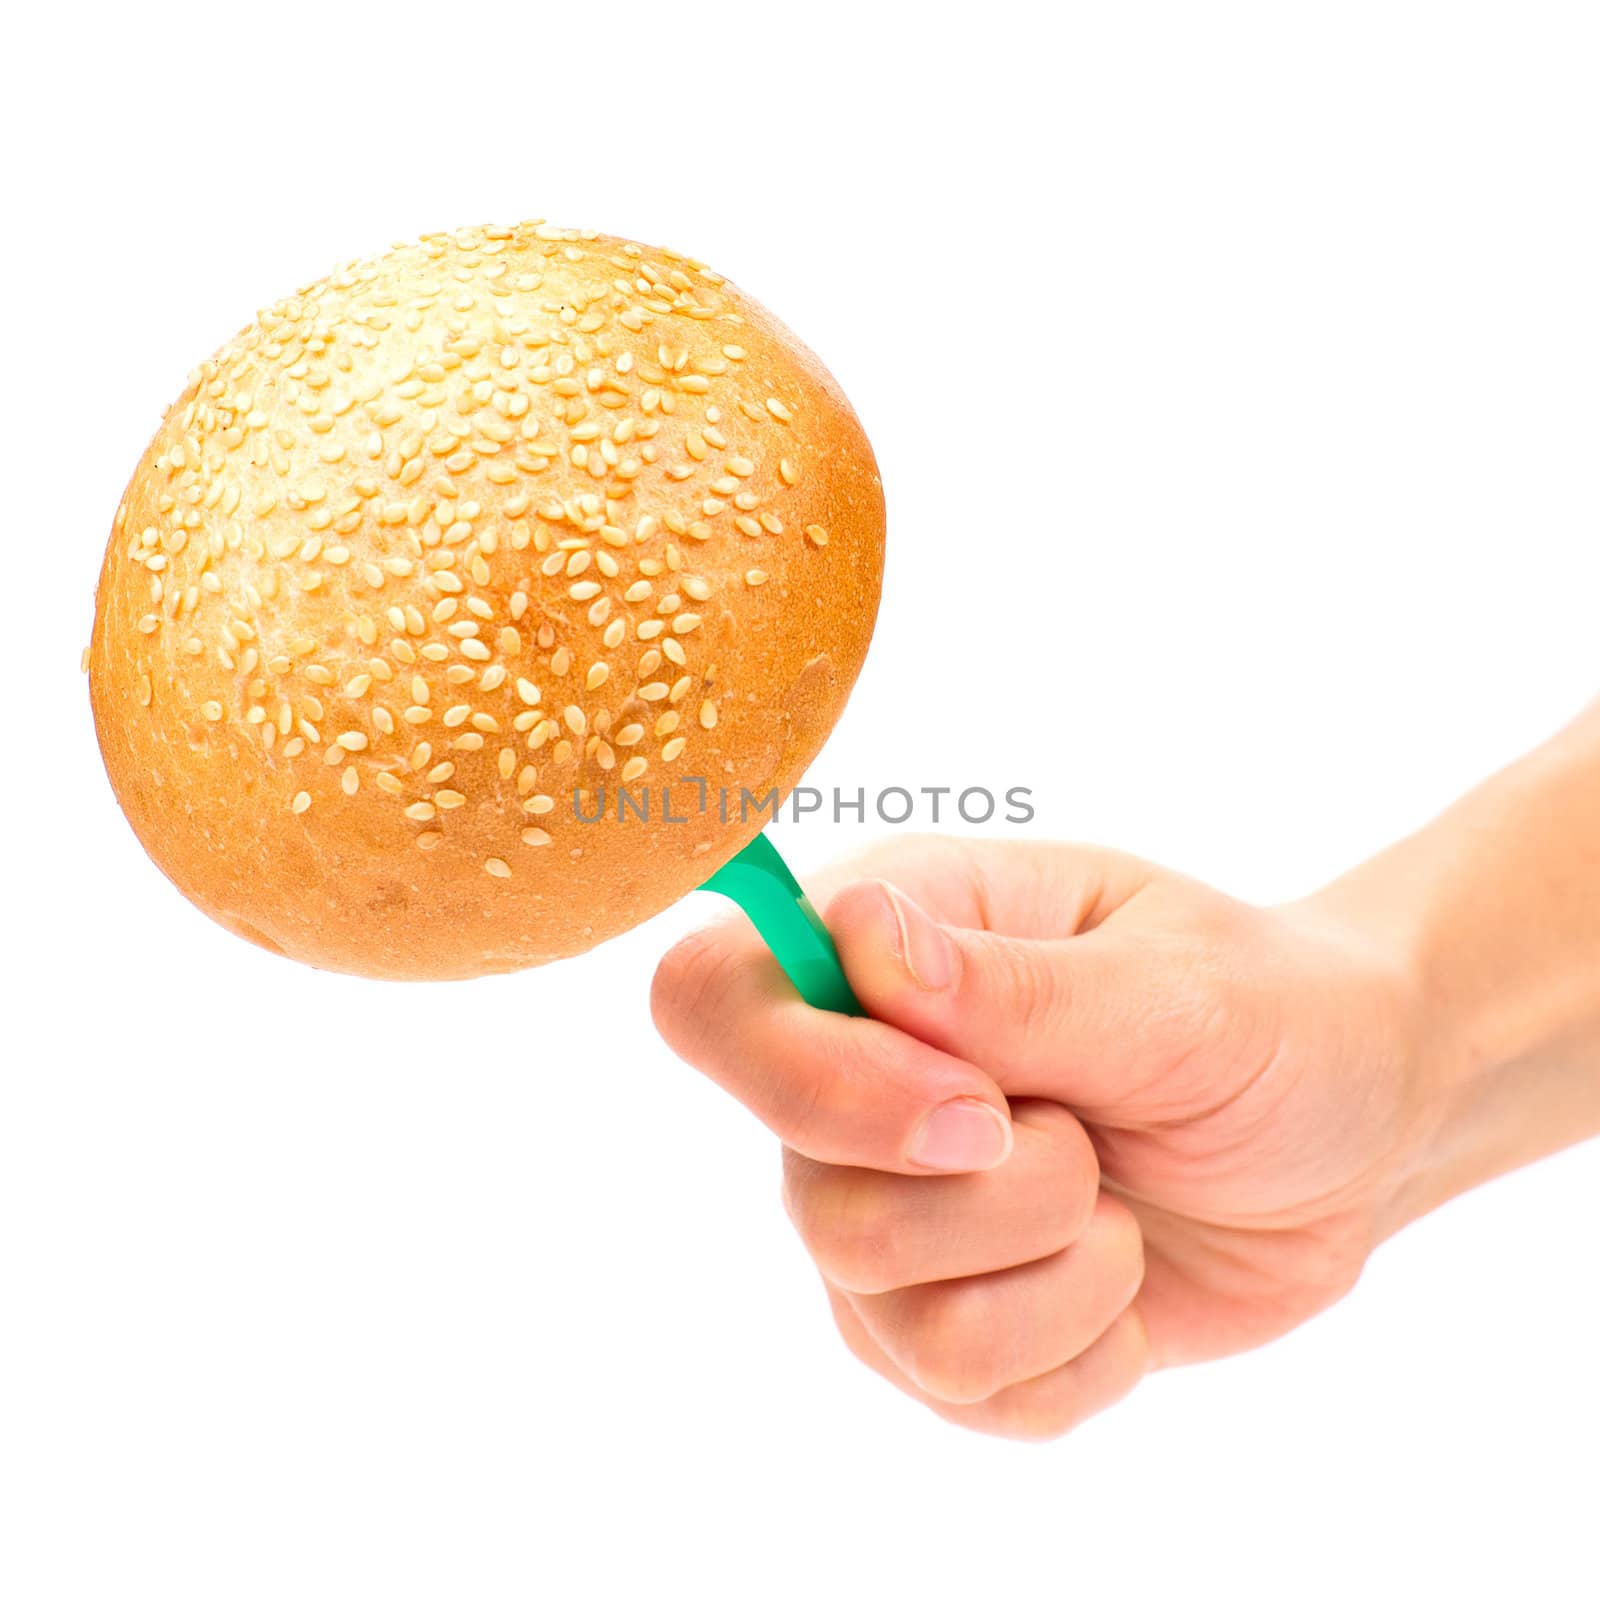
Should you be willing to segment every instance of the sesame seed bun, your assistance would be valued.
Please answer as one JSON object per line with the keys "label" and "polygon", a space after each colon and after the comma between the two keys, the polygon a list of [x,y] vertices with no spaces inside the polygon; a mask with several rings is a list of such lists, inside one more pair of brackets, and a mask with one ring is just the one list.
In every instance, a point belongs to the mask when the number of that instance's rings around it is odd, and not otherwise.
{"label": "sesame seed bun", "polygon": [[[457,978],[530,966],[580,952],[652,915],[696,886],[761,828],[759,810],[740,820],[737,792],[790,789],[837,720],[866,653],[880,592],[885,510],[873,453],[849,404],[819,361],[770,313],[698,261],[614,237],[532,224],[432,236],[336,272],[270,307],[194,373],[145,452],[117,511],[97,591],[89,685],[103,759],[121,805],[153,860],[202,910],[245,938],[315,966],[385,978]],[[617,787],[651,811],[618,820]],[[661,821],[662,785],[680,822]]]}

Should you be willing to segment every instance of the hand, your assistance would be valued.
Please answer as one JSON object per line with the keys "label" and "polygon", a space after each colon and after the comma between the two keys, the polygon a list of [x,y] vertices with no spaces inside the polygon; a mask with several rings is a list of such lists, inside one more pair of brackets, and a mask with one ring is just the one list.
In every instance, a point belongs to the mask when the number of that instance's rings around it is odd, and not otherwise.
{"label": "hand", "polygon": [[1415,1212],[1413,1191],[1442,1119],[1442,1083],[1405,962],[1315,901],[1269,910],[1247,906],[1181,877],[1118,854],[1070,846],[903,838],[827,875],[827,920],[867,1019],[835,1017],[804,1005],[747,926],[725,921],[684,940],[661,964],[652,995],[658,1028],[676,1051],[738,1096],[783,1139],[786,1205],[821,1273],[843,1338],[864,1362],[944,1417],[984,1431],[1027,1437],[1055,1436],[1126,1393],[1149,1369],[1223,1355],[1270,1340],[1342,1296],[1376,1243]]}

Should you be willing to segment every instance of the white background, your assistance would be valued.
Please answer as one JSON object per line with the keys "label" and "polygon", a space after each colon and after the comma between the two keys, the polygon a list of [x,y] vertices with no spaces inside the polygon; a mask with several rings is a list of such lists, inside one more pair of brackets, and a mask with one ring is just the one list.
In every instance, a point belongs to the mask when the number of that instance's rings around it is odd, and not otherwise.
{"label": "white background", "polygon": [[[1387,5],[847,7],[249,6],[46,11],[8,41],[6,320],[6,925],[12,948],[0,1136],[0,1588],[8,1597],[853,1595],[1592,1593],[1600,1386],[1599,1149],[1578,1150],[1457,1202],[1383,1249],[1346,1303],[1272,1349],[1161,1377],[1063,1443],[1028,1448],[957,1433],[852,1364],[780,1211],[771,1139],[655,1041],[645,1000],[655,958],[709,907],[693,903],[565,967],[452,987],[388,987],[301,970],[226,935],[186,905],[143,857],[103,781],[78,662],[105,535],[127,473],[190,366],[271,298],[342,260],[429,228],[537,215],[692,250],[772,306],[832,365],[876,442],[891,511],[890,569],[872,661],[813,782],[1032,784],[1044,834],[1115,843],[1260,899],[1301,893],[1406,829],[1567,718],[1600,688],[1600,94],[1589,7]],[[869,833],[846,823],[787,835],[802,870]],[[997,486],[1031,492],[1025,521],[985,514]]]}

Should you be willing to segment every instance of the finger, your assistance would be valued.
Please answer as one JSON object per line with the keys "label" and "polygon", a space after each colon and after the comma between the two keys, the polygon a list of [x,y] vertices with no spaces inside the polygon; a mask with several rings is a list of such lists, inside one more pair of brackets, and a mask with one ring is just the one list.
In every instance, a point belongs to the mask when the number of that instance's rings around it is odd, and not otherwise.
{"label": "finger", "polygon": [[989,1076],[974,1066],[880,1022],[817,1011],[800,1000],[770,955],[720,924],[686,938],[663,958],[650,996],[656,1025],[672,1049],[740,1099],[789,1146],[817,1161],[903,1173],[970,1172],[998,1166],[1012,1151],[1008,1101]]}
{"label": "finger", "polygon": [[994,1272],[1055,1254],[1074,1242],[1089,1224],[1098,1198],[1098,1164],[1088,1135],[1073,1115],[1053,1102],[1022,1100],[1011,1105],[1015,1145],[1010,1159],[994,1170],[933,1180],[821,1163],[786,1150],[783,1200],[801,1238],[825,1278],[835,1285],[861,1293],[880,1293],[914,1284]]}
{"label": "finger", "polygon": [[1053,842],[964,838],[937,834],[912,834],[881,839],[808,875],[807,886],[816,904],[824,905],[847,885],[874,878],[889,882],[923,906],[939,923],[1027,938],[1064,938],[1092,928],[1151,881],[1155,870],[1136,858],[1106,849]]}
{"label": "finger", "polygon": [[975,1404],[951,1404],[922,1392],[880,1348],[865,1327],[844,1291],[826,1286],[835,1321],[848,1348],[865,1365],[946,1420],[975,1431],[1021,1440],[1038,1441],[1059,1437],[1131,1392],[1147,1369],[1148,1345],[1136,1305],[1124,1310],[1093,1344],[1071,1361],[1043,1375],[1002,1390]]}
{"label": "finger", "polygon": [[850,1303],[877,1344],[922,1391],[949,1404],[971,1404],[1061,1366],[1085,1350],[1135,1298],[1144,1270],[1138,1223],[1123,1202],[1102,1193],[1088,1228],[1074,1244],[1050,1257],[986,1275],[917,1285],[876,1295],[849,1294]]}
{"label": "finger", "polygon": [[1107,925],[1067,939],[1023,939],[940,925],[904,893],[883,882],[865,881],[846,888],[830,904],[826,915],[850,983],[868,1013],[988,1072],[1008,1093],[1064,1100],[1079,1111],[1108,1115],[1137,1104],[1153,1070],[1195,1039],[1200,986],[1184,973],[1180,954],[1152,941],[1136,944]]}

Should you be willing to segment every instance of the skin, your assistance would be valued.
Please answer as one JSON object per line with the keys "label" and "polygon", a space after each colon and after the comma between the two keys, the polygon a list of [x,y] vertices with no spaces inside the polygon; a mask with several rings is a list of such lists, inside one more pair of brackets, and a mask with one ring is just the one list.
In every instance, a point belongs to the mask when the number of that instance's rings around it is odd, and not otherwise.
{"label": "skin", "polygon": [[1150,1370],[1244,1351],[1286,1332],[1346,1294],[1379,1242],[1457,1192],[1600,1131],[1600,705],[1550,743],[1472,793],[1430,826],[1302,902],[1259,908],[1123,854],[1068,845],[905,837],[831,869],[816,887],[866,1019],[817,1013],[800,1001],[748,927],[729,919],[689,937],[662,961],[652,993],[656,1024],[672,1048],[744,1101],[784,1142],[784,1203],[820,1272],[842,1337],[862,1362],[943,1417],[981,1431],[1024,1438],[1055,1437],[1126,1394]]}

